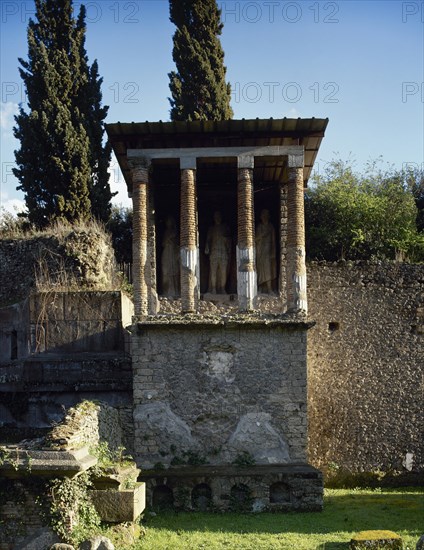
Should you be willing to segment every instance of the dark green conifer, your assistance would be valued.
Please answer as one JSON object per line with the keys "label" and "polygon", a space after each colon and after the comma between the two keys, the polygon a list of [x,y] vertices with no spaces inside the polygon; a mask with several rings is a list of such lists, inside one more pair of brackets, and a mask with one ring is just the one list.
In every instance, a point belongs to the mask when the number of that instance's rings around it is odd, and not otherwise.
{"label": "dark green conifer", "polygon": [[171,120],[226,120],[232,118],[233,112],[230,105],[231,89],[230,84],[226,82],[226,69],[224,65],[224,54],[220,41],[223,25],[220,20],[221,12],[218,8],[216,0],[170,0],[170,19],[177,27],[174,37],[173,57],[177,70],[169,74],[172,98],[169,99],[171,106]]}
{"label": "dark green conifer", "polygon": [[[100,175],[107,171],[110,155],[102,146],[103,122],[108,108],[101,108],[100,80],[96,62],[90,69],[84,47],[85,33],[85,10],[82,6],[77,21],[72,14],[72,0],[35,0],[37,21],[30,20],[28,27],[28,61],[20,59],[20,73],[27,91],[28,103],[28,112],[21,106],[16,119],[15,135],[20,141],[20,149],[14,153],[18,167],[13,171],[21,184],[17,187],[24,192],[29,221],[37,227],[43,227],[54,219],[63,218],[71,221],[88,218],[93,212],[103,219],[104,206],[97,207],[96,198],[98,194]],[[103,202],[108,203],[110,212],[110,191],[107,180],[101,182],[106,191]]]}
{"label": "dark green conifer", "polygon": [[84,117],[84,125],[89,139],[91,175],[90,188],[91,212],[94,217],[105,222],[109,220],[111,213],[111,198],[117,194],[110,191],[108,167],[110,163],[112,147],[108,141],[104,142],[104,123],[109,107],[102,105],[102,97],[101,86],[104,79],[99,76],[97,59],[90,67],[85,47],[85,9],[83,5],[78,20],[78,27],[83,30],[80,48],[80,55],[87,77],[82,86],[80,97],[80,107]]}

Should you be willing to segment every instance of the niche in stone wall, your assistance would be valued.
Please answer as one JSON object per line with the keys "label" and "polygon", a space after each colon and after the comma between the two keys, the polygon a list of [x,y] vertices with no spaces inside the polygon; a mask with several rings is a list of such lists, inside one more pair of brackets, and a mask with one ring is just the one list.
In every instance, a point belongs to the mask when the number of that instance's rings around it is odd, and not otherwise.
{"label": "niche in stone wall", "polygon": [[[215,268],[215,293],[231,295],[236,294],[237,290],[236,259],[237,231],[237,164],[235,158],[214,158],[208,159],[198,158],[197,181],[200,271],[201,293],[205,294],[214,290],[211,269]],[[217,256],[221,254],[222,249],[222,257],[217,265]]]}
{"label": "niche in stone wall", "polygon": [[281,504],[290,503],[291,499],[291,495],[290,488],[287,484],[281,482],[277,482],[270,486],[270,492],[269,497],[270,503]]}
{"label": "niche in stone wall", "polygon": [[[255,230],[256,264],[258,287],[259,294],[264,294],[275,293],[279,291],[280,249],[280,202],[279,185],[275,182],[270,183],[265,181],[259,181],[257,177],[255,180],[255,193],[254,197],[255,205]],[[262,173],[259,165],[257,172]]]}
{"label": "niche in stone wall", "polygon": [[157,286],[159,295],[174,298],[179,297],[179,266],[180,226],[179,222],[180,210],[180,167],[177,159],[154,161],[152,166],[151,181],[152,182],[156,236],[156,260]]}
{"label": "niche in stone wall", "polygon": [[241,509],[249,508],[252,499],[251,492],[250,488],[246,485],[242,483],[239,483],[231,487],[230,495],[231,507],[236,510]]}
{"label": "niche in stone wall", "polygon": [[328,327],[329,332],[332,333],[333,333],[340,329],[340,323],[338,322],[336,322],[332,321],[334,322],[329,322]]}
{"label": "niche in stone wall", "polygon": [[12,330],[11,333],[11,348],[10,359],[15,361],[18,357],[18,335],[16,330]]}
{"label": "niche in stone wall", "polygon": [[174,498],[172,489],[166,485],[159,485],[154,487],[152,493],[152,505],[154,509],[162,510],[171,509],[174,503]]}
{"label": "niche in stone wall", "polygon": [[205,483],[202,483],[197,485],[193,488],[191,496],[192,506],[195,510],[203,511],[207,511],[211,507],[212,501],[212,491],[209,485]]}

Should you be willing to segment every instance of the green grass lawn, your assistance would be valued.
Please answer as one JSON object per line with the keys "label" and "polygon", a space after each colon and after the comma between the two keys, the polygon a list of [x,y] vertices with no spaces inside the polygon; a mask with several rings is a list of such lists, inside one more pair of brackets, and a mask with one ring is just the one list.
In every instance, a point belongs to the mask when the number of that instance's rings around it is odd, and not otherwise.
{"label": "green grass lawn", "polygon": [[379,490],[356,489],[352,490],[334,489],[326,489],[324,511],[320,513],[277,513],[243,514],[227,513],[223,514],[191,513],[161,513],[151,518],[147,512],[142,522],[146,530],[146,535],[142,537],[134,548],[138,550],[149,550],[240,549],[250,549],[254,550],[273,549],[310,550],[315,549],[330,550],[347,549],[352,535],[362,530],[381,529],[394,531],[403,537],[405,549],[414,550],[416,542],[424,530],[424,492],[414,489]]}

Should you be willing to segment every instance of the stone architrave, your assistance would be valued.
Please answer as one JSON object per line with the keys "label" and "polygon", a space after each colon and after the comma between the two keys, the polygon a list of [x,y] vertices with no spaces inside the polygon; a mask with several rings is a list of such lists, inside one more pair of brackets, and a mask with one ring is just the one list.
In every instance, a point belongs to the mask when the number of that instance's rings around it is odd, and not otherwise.
{"label": "stone architrave", "polygon": [[288,223],[287,240],[287,275],[286,279],[287,287],[287,308],[288,312],[303,312],[307,313],[307,293],[306,270],[305,243],[304,199],[303,162],[303,156],[289,156],[289,180],[287,196]]}
{"label": "stone architrave", "polygon": [[237,287],[239,306],[239,311],[248,311],[254,309],[254,303],[257,293],[257,282],[255,260],[255,231],[254,227],[253,182],[254,156],[240,156],[238,159],[238,209],[237,213],[238,227],[237,260]]}

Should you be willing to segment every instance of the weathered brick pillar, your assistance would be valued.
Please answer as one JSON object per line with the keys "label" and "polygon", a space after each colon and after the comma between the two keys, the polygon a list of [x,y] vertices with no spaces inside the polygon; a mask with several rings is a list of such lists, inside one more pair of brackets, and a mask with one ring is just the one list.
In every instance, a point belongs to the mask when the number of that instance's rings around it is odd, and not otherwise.
{"label": "weathered brick pillar", "polygon": [[238,209],[237,213],[238,227],[237,260],[237,291],[238,295],[239,311],[248,311],[254,309],[254,301],[257,294],[257,281],[255,259],[255,233],[254,224],[253,177],[254,157],[238,157]]}
{"label": "weathered brick pillar", "polygon": [[160,308],[160,306],[157,291],[157,281],[156,258],[156,231],[155,216],[154,195],[151,181],[149,181],[147,189],[148,213],[147,237],[148,239],[147,251],[148,257],[148,271],[146,280],[148,284],[148,310],[151,315],[157,314]]}
{"label": "weathered brick pillar", "polygon": [[181,292],[181,307],[183,313],[191,313],[196,312],[199,298],[199,257],[198,238],[197,215],[196,172],[196,158],[192,159],[181,159],[180,163],[181,171],[180,212],[180,250],[181,268],[180,272]]}
{"label": "weathered brick pillar", "polygon": [[148,167],[139,165],[132,168],[133,188],[132,198],[133,204],[133,277],[134,299],[134,309],[136,317],[142,317],[148,315],[148,287],[147,283],[148,269]]}
{"label": "weathered brick pillar", "polygon": [[280,248],[279,291],[279,296],[284,303],[287,303],[287,290],[286,285],[287,263],[287,233],[288,229],[287,210],[287,183],[281,183],[279,188],[280,210]]}
{"label": "weathered brick pillar", "polygon": [[307,311],[307,291],[306,274],[305,251],[305,233],[304,210],[304,192],[303,167],[289,165],[289,180],[287,198],[288,223],[287,246],[287,310],[290,312]]}

